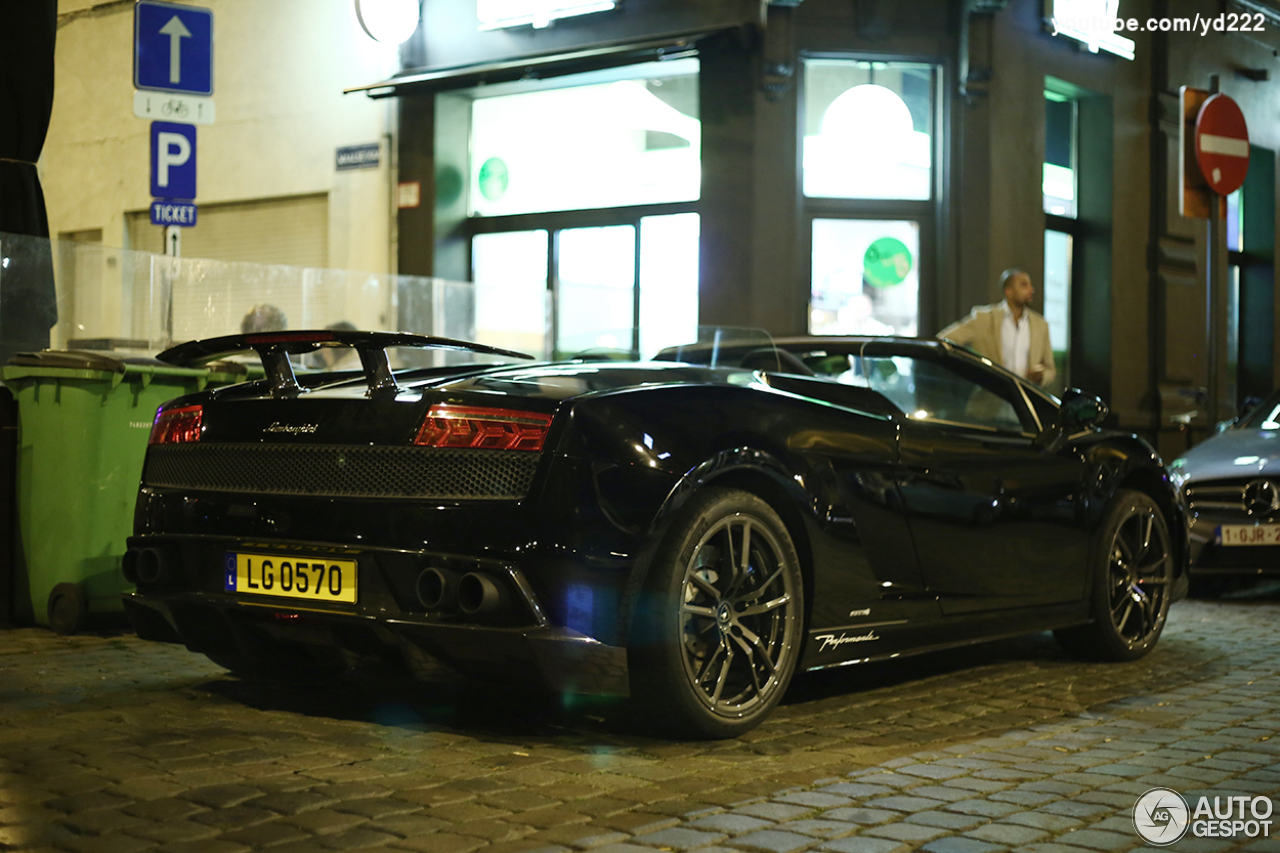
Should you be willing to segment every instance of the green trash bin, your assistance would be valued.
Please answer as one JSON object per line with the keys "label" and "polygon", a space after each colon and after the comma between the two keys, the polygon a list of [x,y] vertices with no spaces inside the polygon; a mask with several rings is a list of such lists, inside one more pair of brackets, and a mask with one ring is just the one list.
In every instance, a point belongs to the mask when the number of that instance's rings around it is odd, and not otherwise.
{"label": "green trash bin", "polygon": [[150,429],[158,406],[172,398],[201,390],[211,384],[228,384],[244,378],[237,365],[227,365],[225,370],[175,367],[151,358],[93,351],[49,351],[18,354],[0,369],[0,380],[17,401],[18,425],[15,483],[18,535],[13,539],[13,610],[16,623],[47,625],[62,634],[81,629],[90,615],[123,612],[120,595],[130,588],[121,571],[121,559],[126,549]]}

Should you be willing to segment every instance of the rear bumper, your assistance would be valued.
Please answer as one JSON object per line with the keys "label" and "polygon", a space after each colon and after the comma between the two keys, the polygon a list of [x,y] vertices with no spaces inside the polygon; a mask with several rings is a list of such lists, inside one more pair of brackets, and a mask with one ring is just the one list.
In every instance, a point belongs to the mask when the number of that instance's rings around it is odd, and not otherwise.
{"label": "rear bumper", "polygon": [[[545,575],[546,564],[529,559],[527,567],[497,554],[485,556],[373,547],[350,548],[293,540],[248,540],[226,536],[150,535],[130,537],[124,563],[137,581],[137,591],[123,597],[126,612],[141,638],[181,643],[220,662],[268,655],[275,646],[332,664],[373,656],[404,665],[412,674],[424,675],[441,664],[473,677],[542,683],[556,691],[626,696],[629,692],[626,649],[592,635],[590,618],[563,619],[543,606],[548,602],[563,610],[561,599],[586,601],[587,609],[615,617],[616,587],[626,572],[581,572],[560,583],[531,585],[522,569]],[[231,553],[278,554],[281,559],[350,561],[357,567],[356,601],[306,599],[238,589],[226,570]],[[460,589],[468,577],[481,578],[493,593],[486,606],[464,608]],[[454,593],[447,600],[424,597],[421,582],[429,572],[444,572]]]}
{"label": "rear bumper", "polygon": [[267,637],[270,641],[353,655],[397,655],[412,674],[428,672],[432,662],[442,663],[464,674],[478,677],[527,680],[532,676],[551,690],[576,693],[628,696],[629,686],[626,650],[566,629],[547,625],[509,627],[438,622],[412,613],[383,618],[365,613],[312,613],[290,609],[288,605],[250,603],[213,594],[188,592],[162,594],[131,593],[123,596],[124,608],[141,639],[184,644],[193,651],[217,655],[219,648],[241,647]]}

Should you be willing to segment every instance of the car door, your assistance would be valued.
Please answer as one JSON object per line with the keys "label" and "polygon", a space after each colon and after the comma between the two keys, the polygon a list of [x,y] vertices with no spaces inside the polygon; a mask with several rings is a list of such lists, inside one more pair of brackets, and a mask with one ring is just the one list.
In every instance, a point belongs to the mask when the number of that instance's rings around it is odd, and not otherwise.
{"label": "car door", "polygon": [[1084,592],[1088,550],[1088,534],[1081,502],[1086,460],[1071,447],[1046,452],[1035,441],[1041,426],[1017,382],[1004,373],[934,347],[898,347],[872,344],[863,349],[859,366],[870,387],[880,391],[906,413],[900,433],[900,493],[926,587],[938,596],[945,615],[1079,600]]}
{"label": "car door", "polygon": [[873,391],[824,377],[777,373],[768,378],[770,386],[791,394],[831,404],[822,417],[811,419],[799,433],[792,452],[808,458],[809,487],[819,498],[818,514],[828,537],[814,543],[816,561],[841,568],[816,579],[812,623],[828,631],[836,625],[862,637],[861,630],[903,629],[910,623],[937,619],[941,614],[936,598],[924,586],[897,484],[901,473],[897,458],[898,410]]}

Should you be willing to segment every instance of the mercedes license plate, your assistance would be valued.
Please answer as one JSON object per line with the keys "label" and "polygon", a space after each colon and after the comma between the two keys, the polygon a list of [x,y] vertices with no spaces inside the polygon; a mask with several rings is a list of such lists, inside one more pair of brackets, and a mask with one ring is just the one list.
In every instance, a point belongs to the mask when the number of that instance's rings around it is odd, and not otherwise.
{"label": "mercedes license plate", "polygon": [[282,597],[309,601],[357,603],[357,563],[353,560],[340,560],[320,557],[292,556],[227,551],[226,558],[224,589],[230,593]]}
{"label": "mercedes license plate", "polygon": [[1261,524],[1257,525],[1222,525],[1217,528],[1216,543],[1223,546],[1257,546],[1280,545],[1280,524]]}

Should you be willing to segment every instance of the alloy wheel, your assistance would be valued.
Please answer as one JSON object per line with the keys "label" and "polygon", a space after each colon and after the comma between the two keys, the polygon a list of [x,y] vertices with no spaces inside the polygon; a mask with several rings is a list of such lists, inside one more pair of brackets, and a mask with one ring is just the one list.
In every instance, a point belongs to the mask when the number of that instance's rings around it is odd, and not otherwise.
{"label": "alloy wheel", "polygon": [[1163,526],[1157,523],[1154,506],[1137,505],[1131,507],[1117,526],[1109,553],[1108,577],[1109,585],[1109,607],[1112,624],[1119,638],[1131,647],[1143,644],[1160,631],[1167,614],[1172,576],[1172,562],[1167,534]]}
{"label": "alloy wheel", "polygon": [[798,596],[793,581],[796,567],[788,566],[779,542],[763,522],[746,513],[736,513],[717,520],[701,537],[685,568],[679,614],[682,655],[686,676],[700,701],[715,714],[728,717],[744,716],[768,701],[786,679],[797,651]]}

